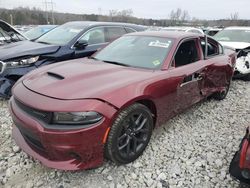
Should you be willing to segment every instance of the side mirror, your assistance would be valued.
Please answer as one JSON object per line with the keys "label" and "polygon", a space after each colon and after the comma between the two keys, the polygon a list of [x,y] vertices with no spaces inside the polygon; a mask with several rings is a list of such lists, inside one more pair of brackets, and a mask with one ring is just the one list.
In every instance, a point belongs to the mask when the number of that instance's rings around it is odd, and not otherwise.
{"label": "side mirror", "polygon": [[75,48],[80,49],[84,49],[87,45],[88,47],[88,41],[86,40],[80,40],[79,42],[78,40],[74,46]]}

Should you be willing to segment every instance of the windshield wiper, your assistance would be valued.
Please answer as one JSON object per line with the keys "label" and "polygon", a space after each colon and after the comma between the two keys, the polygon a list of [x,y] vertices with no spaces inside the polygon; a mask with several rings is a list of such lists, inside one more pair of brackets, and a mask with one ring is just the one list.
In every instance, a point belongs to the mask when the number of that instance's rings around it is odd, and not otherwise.
{"label": "windshield wiper", "polygon": [[40,41],[34,41],[38,43],[50,45],[51,44],[46,42]]}
{"label": "windshield wiper", "polygon": [[121,63],[120,62],[110,61],[102,60],[103,62],[112,64],[119,65],[127,67],[132,67],[130,65]]}
{"label": "windshield wiper", "polygon": [[100,60],[92,56],[89,56],[88,59],[91,59],[99,61]]}

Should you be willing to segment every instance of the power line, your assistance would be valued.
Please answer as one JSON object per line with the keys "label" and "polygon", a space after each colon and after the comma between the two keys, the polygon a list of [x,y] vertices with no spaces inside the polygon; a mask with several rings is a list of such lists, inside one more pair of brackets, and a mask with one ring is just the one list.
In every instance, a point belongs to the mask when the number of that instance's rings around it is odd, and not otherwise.
{"label": "power line", "polygon": [[[49,16],[49,10],[51,13],[51,18],[52,24],[55,24],[54,14],[54,10],[55,2],[54,4],[53,0],[47,1],[49,0],[46,0],[42,3],[45,4],[46,19],[48,25],[49,23],[50,25]],[[49,9],[50,6],[50,11]]]}

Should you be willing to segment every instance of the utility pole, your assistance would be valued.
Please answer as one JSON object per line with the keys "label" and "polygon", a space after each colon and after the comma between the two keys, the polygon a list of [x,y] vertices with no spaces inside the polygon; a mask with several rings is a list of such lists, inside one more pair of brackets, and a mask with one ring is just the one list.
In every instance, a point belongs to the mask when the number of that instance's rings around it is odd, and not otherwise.
{"label": "utility pole", "polygon": [[13,25],[13,16],[14,15],[10,14],[10,24]]}
{"label": "utility pole", "polygon": [[47,24],[50,24],[49,17],[49,8],[50,6],[51,16],[51,20],[52,24],[55,24],[54,13],[54,8],[55,2],[54,4],[53,0],[48,1],[46,0],[44,2],[45,6],[46,18]]}
{"label": "utility pole", "polygon": [[49,24],[49,20],[48,11],[48,4],[46,0],[43,2],[45,5],[46,21],[48,25]]}
{"label": "utility pole", "polygon": [[53,5],[54,5],[53,1],[51,0],[50,4],[51,2],[51,10],[52,22],[53,26],[55,24],[54,15],[54,9]]}

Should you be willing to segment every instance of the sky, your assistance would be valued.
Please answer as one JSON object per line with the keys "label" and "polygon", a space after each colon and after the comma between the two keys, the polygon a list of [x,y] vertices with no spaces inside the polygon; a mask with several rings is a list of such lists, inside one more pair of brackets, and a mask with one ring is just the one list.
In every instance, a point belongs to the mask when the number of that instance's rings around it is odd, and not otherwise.
{"label": "sky", "polygon": [[[169,17],[171,10],[175,10],[178,8],[188,11],[191,17],[195,17],[201,19],[218,19],[229,18],[232,13],[238,12],[241,19],[250,19],[250,13],[249,9],[250,5],[250,0],[170,0],[105,0],[52,0],[54,3],[54,7],[55,11],[60,12],[74,13],[85,14],[108,14],[109,10],[114,10],[133,9],[133,16],[142,18],[165,19]],[[45,6],[44,0],[0,0],[0,7],[5,8],[13,8],[21,6],[26,7],[35,7],[40,8],[44,10]],[[49,5],[49,10],[51,7]]]}

